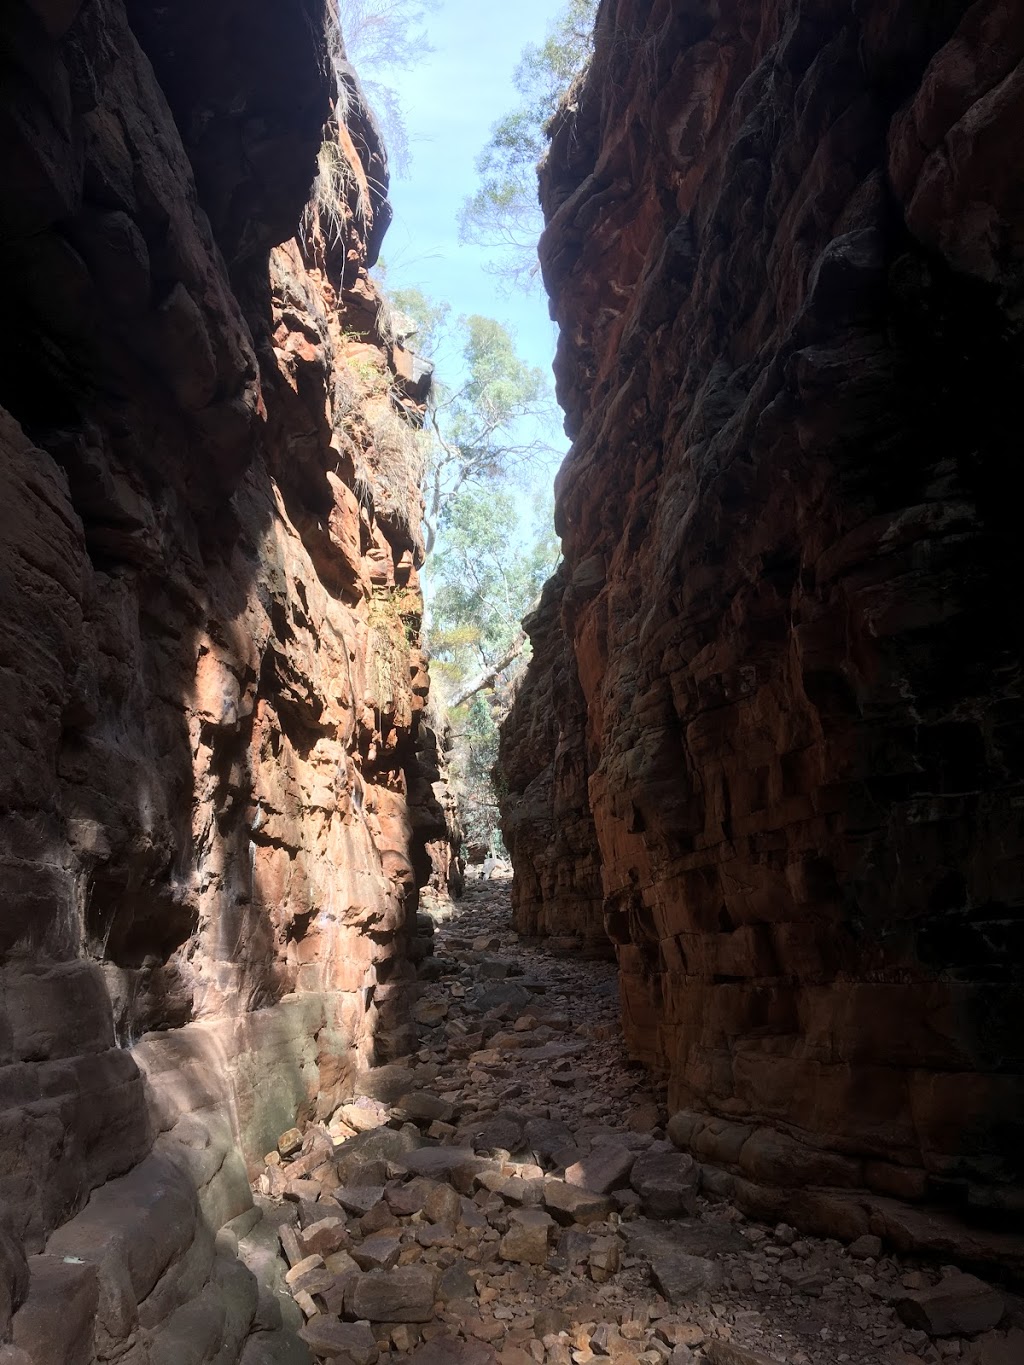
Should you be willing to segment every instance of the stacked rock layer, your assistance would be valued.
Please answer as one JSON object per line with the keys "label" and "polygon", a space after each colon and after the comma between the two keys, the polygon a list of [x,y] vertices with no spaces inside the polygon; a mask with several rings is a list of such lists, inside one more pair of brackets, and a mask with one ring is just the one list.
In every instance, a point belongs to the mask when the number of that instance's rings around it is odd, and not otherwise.
{"label": "stacked rock layer", "polygon": [[1022,760],[1021,543],[1006,481],[1018,447],[1024,233],[1024,178],[1014,146],[1024,119],[1024,12],[1006,0],[946,4],[604,0],[593,62],[556,119],[542,179],[544,272],[561,335],[555,373],[573,444],[555,488],[566,561],[530,624],[536,654],[503,735],[504,827],[516,870],[516,912],[523,931],[596,935],[595,905],[619,957],[624,1025],[635,1054],[668,1075],[679,1140],[731,1169],[741,1203],[823,1224],[816,1188],[942,1204],[997,1225],[1020,1208],[1024,1056],[1021,1047]]}
{"label": "stacked rock layer", "polygon": [[430,374],[395,338],[368,274],[388,220],[386,156],[352,69],[331,50],[321,2],[151,6],[113,0],[13,0],[2,41],[0,232],[8,277],[0,361],[0,599],[5,625],[0,670],[5,725],[0,747],[0,1076],[0,1334],[39,1361],[57,1359],[55,1305],[66,1305],[67,1359],[183,1360],[234,1361],[255,1332],[252,1360],[270,1359],[281,1317],[214,1234],[251,1205],[247,1172],[293,1118],[336,1104],[362,1068],[403,1052],[410,1038],[403,1001],[426,943],[417,934],[417,888],[456,877],[442,735],[426,715],[429,682],[420,643],[418,438]]}

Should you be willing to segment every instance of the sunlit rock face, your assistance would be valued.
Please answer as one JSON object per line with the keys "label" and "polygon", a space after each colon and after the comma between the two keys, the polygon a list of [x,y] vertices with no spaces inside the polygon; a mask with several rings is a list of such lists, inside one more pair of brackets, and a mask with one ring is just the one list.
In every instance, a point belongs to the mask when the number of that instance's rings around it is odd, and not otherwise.
{"label": "sunlit rock face", "polygon": [[[199,1294],[228,1295],[203,1359],[233,1360],[258,1320],[249,1272],[213,1253],[216,1228],[251,1205],[245,1170],[288,1125],[347,1094],[355,1072],[407,1049],[406,996],[424,942],[415,936],[418,887],[454,878],[443,740],[425,718],[429,681],[419,640],[421,548],[415,438],[430,381],[392,339],[368,273],[388,219],[386,154],[350,67],[334,82],[321,3],[152,6],[110,0],[14,0],[6,13],[0,103],[0,228],[7,280],[0,360],[0,600],[4,623],[0,684],[5,722],[0,747],[0,1343],[9,1332],[30,1351],[50,1295],[77,1305],[60,1329],[111,1357],[173,1339],[173,1314]],[[307,207],[322,144],[319,201]]]}
{"label": "sunlit rock face", "polygon": [[[1007,480],[1018,459],[1024,202],[1017,142],[1024,115],[1024,13],[1006,0],[961,4],[607,3],[601,5],[595,61],[556,121],[542,180],[544,274],[561,331],[555,374],[574,444],[556,483],[566,562],[530,625],[539,647],[505,733],[506,810],[522,927],[591,930],[591,909],[572,888],[599,863],[605,928],[619,951],[624,1028],[635,1053],[668,1076],[679,1141],[728,1168],[741,1203],[824,1227],[893,1223],[891,1196],[941,1205],[998,1227],[1019,1205],[1022,1101],[1021,966],[1022,835],[1021,542]],[[591,822],[594,842],[582,850],[563,838],[538,883],[535,848],[553,830]],[[933,1224],[902,1214],[905,1239],[942,1244]],[[843,1201],[802,1188],[845,1189]]]}

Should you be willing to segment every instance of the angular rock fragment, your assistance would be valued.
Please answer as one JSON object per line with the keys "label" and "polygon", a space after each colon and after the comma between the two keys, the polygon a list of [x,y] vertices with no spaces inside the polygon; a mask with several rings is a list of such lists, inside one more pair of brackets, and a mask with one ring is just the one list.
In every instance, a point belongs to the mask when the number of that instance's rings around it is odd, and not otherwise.
{"label": "angular rock fragment", "polygon": [[476,1296],[476,1282],[472,1276],[469,1265],[464,1259],[459,1258],[442,1273],[437,1292],[439,1300],[446,1301],[462,1299],[471,1300]]}
{"label": "angular rock fragment", "polygon": [[350,1281],[345,1296],[346,1315],[372,1322],[428,1322],[432,1317],[440,1273],[435,1267],[417,1264],[367,1272]]}
{"label": "angular rock fragment", "polygon": [[780,1365],[779,1359],[770,1357],[758,1351],[742,1347],[732,1342],[715,1339],[708,1344],[705,1354],[709,1365]]}
{"label": "angular rock fragment", "polygon": [[387,1106],[369,1097],[362,1097],[354,1101],[342,1105],[335,1113],[334,1117],[339,1118],[357,1133],[370,1132],[387,1124],[389,1113]]}
{"label": "angular rock fragment", "polygon": [[325,1257],[325,1267],[337,1280],[349,1274],[358,1273],[359,1267],[351,1255],[346,1250],[340,1250]]}
{"label": "angular rock fragment", "polygon": [[532,1002],[533,992],[520,982],[511,981],[497,984],[479,992],[477,999],[481,1009],[488,1010],[499,1004],[507,1004],[519,1010]]}
{"label": "angular rock fragment", "polygon": [[379,1353],[373,1332],[368,1322],[343,1322],[333,1316],[319,1315],[310,1319],[298,1333],[316,1355],[329,1358],[340,1357],[354,1365],[376,1365]]}
{"label": "angular rock fragment", "polygon": [[375,1161],[394,1162],[403,1162],[407,1156],[421,1144],[422,1140],[404,1131],[389,1127],[379,1127],[348,1139],[336,1149],[334,1160],[339,1176],[343,1183],[371,1183],[367,1181],[358,1182],[355,1178],[357,1172]]}
{"label": "angular rock fragment", "polygon": [[458,1223],[461,1211],[461,1199],[457,1191],[449,1184],[442,1182],[431,1182],[431,1187],[422,1205],[422,1212],[427,1219],[434,1223]]}
{"label": "angular rock fragment", "polygon": [[421,1211],[432,1189],[445,1187],[423,1178],[419,1178],[403,1182],[394,1182],[385,1188],[385,1197],[392,1212],[399,1217],[407,1217]]}
{"label": "angular rock fragment", "polygon": [[401,1237],[392,1233],[380,1232],[366,1237],[361,1244],[352,1247],[350,1253],[352,1259],[363,1270],[387,1270],[397,1264],[402,1245]]}
{"label": "angular rock fragment", "polygon": [[444,1001],[421,1001],[414,1007],[413,1016],[416,1022],[428,1027],[435,1027],[444,1022],[449,1012],[449,1004]]}
{"label": "angular rock fragment", "polygon": [[305,1227],[297,1235],[297,1240],[307,1256],[318,1255],[325,1258],[338,1251],[347,1244],[349,1237],[344,1220],[339,1217],[326,1217]]}
{"label": "angular rock fragment", "polygon": [[954,1273],[945,1276],[934,1286],[902,1294],[895,1301],[896,1310],[904,1322],[935,1337],[977,1334],[997,1326],[1005,1313],[1005,1301],[999,1292],[973,1275]]}
{"label": "angular rock fragment", "polygon": [[645,1152],[636,1158],[630,1173],[630,1185],[640,1196],[644,1212],[653,1217],[666,1218],[695,1213],[696,1208],[696,1189],[699,1179],[699,1169],[692,1157],[679,1150]]}
{"label": "angular rock fragment", "polygon": [[672,1304],[683,1304],[689,1301],[695,1293],[717,1289],[722,1282],[721,1269],[716,1262],[683,1249],[673,1233],[673,1227],[656,1223],[638,1222],[625,1225],[624,1229],[632,1253],[641,1256],[650,1263],[653,1282],[664,1296]]}
{"label": "angular rock fragment", "polygon": [[285,1275],[286,1282],[291,1286],[297,1285],[302,1278],[312,1271],[322,1269],[324,1265],[324,1259],[318,1254],[310,1254],[287,1271]]}
{"label": "angular rock fragment", "polygon": [[605,1283],[620,1269],[620,1244],[617,1238],[609,1237],[598,1239],[588,1258],[588,1265],[591,1278],[596,1283]]}
{"label": "angular rock fragment", "polygon": [[513,1212],[509,1220],[509,1228],[499,1244],[499,1253],[505,1260],[537,1265],[542,1265],[547,1260],[549,1235],[554,1226],[553,1218],[537,1209],[521,1209]]}
{"label": "angular rock fragment", "polygon": [[446,1335],[441,1335],[419,1347],[410,1358],[410,1365],[497,1365],[498,1357],[493,1347],[479,1340],[472,1341]]}
{"label": "angular rock fragment", "polygon": [[303,1142],[303,1133],[297,1128],[291,1128],[280,1135],[277,1142],[277,1148],[279,1153],[286,1158],[295,1154],[301,1149]]}
{"label": "angular rock fragment", "polygon": [[283,1223],[279,1226],[278,1233],[282,1249],[289,1264],[292,1269],[308,1256],[316,1254],[315,1249],[307,1249],[300,1240],[296,1228],[289,1223]]}
{"label": "angular rock fragment", "polygon": [[608,1144],[595,1148],[592,1152],[566,1168],[565,1173],[566,1182],[600,1194],[607,1194],[627,1181],[636,1160],[636,1154],[622,1147]]}
{"label": "angular rock fragment", "polygon": [[423,1124],[435,1121],[447,1122],[452,1118],[454,1111],[452,1104],[429,1092],[415,1091],[404,1095],[399,1099],[397,1107],[407,1116],[415,1122]]}
{"label": "angular rock fragment", "polygon": [[380,1204],[384,1198],[384,1186],[353,1186],[340,1186],[333,1193],[333,1197],[346,1211],[359,1217],[363,1217]]}
{"label": "angular rock fragment", "polygon": [[486,1168],[487,1163],[470,1149],[453,1147],[421,1148],[405,1156],[404,1163],[410,1172],[437,1180],[448,1181],[460,1194],[472,1194],[474,1178],[477,1172]]}
{"label": "angular rock fragment", "polygon": [[543,1204],[562,1222],[576,1222],[585,1225],[605,1219],[613,1207],[610,1197],[580,1188],[550,1176],[543,1184]]}

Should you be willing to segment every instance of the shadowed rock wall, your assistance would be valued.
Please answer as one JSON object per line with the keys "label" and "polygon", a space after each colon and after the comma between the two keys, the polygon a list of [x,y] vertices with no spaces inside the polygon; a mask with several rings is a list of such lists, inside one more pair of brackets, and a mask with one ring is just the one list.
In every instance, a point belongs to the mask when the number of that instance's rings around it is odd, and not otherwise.
{"label": "shadowed rock wall", "polygon": [[[900,1219],[903,1239],[941,1246],[947,1233],[896,1210],[887,1197],[935,1202],[999,1227],[1021,1208],[1022,712],[1019,527],[1007,481],[1018,460],[1024,266],[1024,178],[1015,148],[1024,115],[1024,13],[1006,0],[935,5],[606,0],[599,11],[596,58],[555,122],[541,181],[547,223],[541,261],[561,335],[555,371],[573,445],[557,480],[557,519],[567,562],[529,625],[537,652],[504,733],[505,828],[516,871],[520,928],[593,933],[591,901],[575,889],[599,862],[605,927],[619,954],[624,1028],[634,1053],[668,1076],[677,1140],[731,1172],[718,1180],[752,1210],[846,1231]],[[593,823],[593,842],[581,849],[563,832]]]}
{"label": "shadowed rock wall", "polygon": [[[361,1069],[406,1050],[406,995],[425,944],[416,934],[417,886],[455,876],[444,796],[444,741],[422,719],[429,682],[420,646],[418,444],[429,376],[393,339],[368,273],[388,219],[386,155],[351,68],[331,71],[321,3],[149,6],[112,0],[12,0],[0,40],[0,228],[7,278],[0,357],[0,690],[5,720],[0,751],[0,1332],[39,1365],[94,1360],[189,1361],[297,1359],[276,1307],[215,1232],[252,1208],[246,1172],[296,1116],[330,1108]],[[322,144],[320,192],[307,209]]]}
{"label": "shadowed rock wall", "polygon": [[499,761],[503,837],[516,862],[512,894],[515,920],[520,933],[555,937],[581,935],[588,950],[608,951],[609,943],[604,927],[600,867],[592,816],[586,801],[587,771],[584,738],[587,711],[560,611],[571,607],[574,591],[564,564],[546,585],[536,611],[523,623],[531,639],[532,660],[525,699],[513,707],[501,730]]}

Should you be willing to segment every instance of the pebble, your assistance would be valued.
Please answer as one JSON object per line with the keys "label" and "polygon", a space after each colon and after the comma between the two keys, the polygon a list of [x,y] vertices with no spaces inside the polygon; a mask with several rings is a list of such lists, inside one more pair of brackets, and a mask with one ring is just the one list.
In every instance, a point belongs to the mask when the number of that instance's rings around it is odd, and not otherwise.
{"label": "pebble", "polygon": [[281,1246],[281,1274],[306,1322],[301,1335],[318,1360],[367,1365],[737,1365],[939,1365],[947,1359],[1001,1365],[1018,1342],[999,1291],[949,1266],[942,1272],[887,1253],[879,1236],[865,1233],[847,1246],[750,1221],[702,1182],[702,1168],[665,1138],[666,1098],[624,1054],[618,1025],[614,966],[520,940],[511,930],[507,880],[472,882],[465,899],[436,922],[435,951],[412,1014],[421,1036],[417,1054],[366,1075],[367,1094],[348,1099],[325,1121],[283,1132],[256,1183],[265,1217],[272,1217]]}

